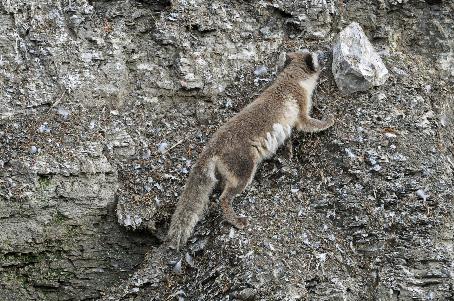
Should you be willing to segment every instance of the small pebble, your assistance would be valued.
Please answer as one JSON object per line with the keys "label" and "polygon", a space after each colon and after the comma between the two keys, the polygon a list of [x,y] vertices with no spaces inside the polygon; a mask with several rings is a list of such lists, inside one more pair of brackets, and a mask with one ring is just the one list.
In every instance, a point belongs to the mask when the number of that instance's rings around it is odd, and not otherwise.
{"label": "small pebble", "polygon": [[378,93],[374,95],[371,98],[371,100],[375,102],[376,101],[381,101],[386,99],[386,97],[387,99],[386,94],[382,93]]}
{"label": "small pebble", "polygon": [[57,111],[57,113],[63,117],[63,119],[67,119],[70,114],[70,111],[64,108],[59,108]]}
{"label": "small pebble", "polygon": [[387,131],[384,135],[386,136],[384,137],[391,138],[395,138],[398,136],[396,134],[388,132]]}
{"label": "small pebble", "polygon": [[254,74],[257,76],[260,76],[264,74],[268,71],[268,68],[266,66],[262,65],[258,67],[254,70]]}
{"label": "small pebble", "polygon": [[424,201],[426,201],[429,196],[423,189],[420,189],[416,191],[417,196],[423,200]]}
{"label": "small pebble", "polygon": [[171,12],[167,18],[168,20],[172,21],[176,21],[178,18],[178,13],[173,12],[172,14]]}
{"label": "small pebble", "polygon": [[45,122],[38,128],[38,132],[43,133],[49,133],[51,131],[49,127],[47,122]]}
{"label": "small pebble", "polygon": [[185,260],[188,265],[192,267],[194,267],[194,262],[192,257],[187,251],[185,255]]}
{"label": "small pebble", "polygon": [[346,148],[344,149],[346,153],[350,159],[355,159],[358,157],[348,148]]}
{"label": "small pebble", "polygon": [[316,256],[321,262],[325,262],[326,260],[327,254],[325,253],[319,253],[321,254],[317,254]]}
{"label": "small pebble", "polygon": [[34,154],[38,152],[38,148],[35,146],[31,146],[30,151],[31,154]]}
{"label": "small pebble", "polygon": [[274,246],[270,243],[268,243],[270,242],[266,243],[266,246],[269,250],[274,251],[275,251],[275,250]]}
{"label": "small pebble", "polygon": [[166,150],[168,146],[168,144],[164,142],[162,144],[161,142],[158,146],[158,150],[160,153],[164,153]]}
{"label": "small pebble", "polygon": [[173,269],[173,272],[179,274],[182,272],[182,260],[181,259],[174,265]]}
{"label": "small pebble", "polygon": [[134,287],[132,290],[132,292],[136,293],[139,292],[140,288],[138,287]]}
{"label": "small pebble", "polygon": [[231,99],[226,99],[228,100],[225,100],[224,105],[225,109],[226,107],[227,109],[232,107],[233,106],[232,101]]}
{"label": "small pebble", "polygon": [[444,127],[446,126],[448,122],[447,121],[447,117],[446,115],[442,115],[440,118],[440,124]]}
{"label": "small pebble", "polygon": [[281,52],[278,58],[277,67],[280,68],[284,67],[285,65],[286,59],[287,61],[287,56],[285,52]]}
{"label": "small pebble", "polygon": [[146,148],[143,153],[142,157],[144,160],[148,160],[149,159],[151,155],[151,151],[147,148]]}
{"label": "small pebble", "polygon": [[305,209],[301,208],[298,213],[298,217],[300,217],[304,215],[304,210]]}

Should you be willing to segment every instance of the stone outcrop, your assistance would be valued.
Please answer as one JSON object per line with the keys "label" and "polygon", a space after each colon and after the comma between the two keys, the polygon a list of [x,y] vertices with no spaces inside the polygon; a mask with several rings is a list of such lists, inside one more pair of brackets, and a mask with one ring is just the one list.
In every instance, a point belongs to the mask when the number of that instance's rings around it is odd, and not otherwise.
{"label": "stone outcrop", "polygon": [[347,94],[359,91],[366,91],[372,87],[379,86],[384,84],[389,75],[388,71],[380,57],[373,47],[359,24],[355,22],[353,22],[340,32],[338,38],[333,47],[333,58],[332,71],[337,85],[340,91]]}

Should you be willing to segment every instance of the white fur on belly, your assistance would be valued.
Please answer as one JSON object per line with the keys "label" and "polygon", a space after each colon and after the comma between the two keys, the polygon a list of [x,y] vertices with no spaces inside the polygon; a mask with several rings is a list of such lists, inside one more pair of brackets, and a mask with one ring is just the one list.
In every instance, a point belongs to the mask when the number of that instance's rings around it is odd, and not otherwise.
{"label": "white fur on belly", "polygon": [[299,112],[299,107],[297,102],[294,98],[290,96],[287,100],[283,111],[281,111],[279,115],[278,122],[273,123],[270,131],[266,133],[264,137],[259,137],[253,145],[256,147],[262,158],[268,158],[275,153],[279,146],[281,146],[287,138],[291,135],[292,129],[296,122],[298,118]]}
{"label": "white fur on belly", "polygon": [[273,124],[271,132],[266,132],[265,143],[265,147],[268,152],[268,155],[274,154],[280,145],[282,145],[287,138],[291,135],[291,131],[293,126],[298,118],[299,110],[298,104],[294,98],[290,97],[287,101],[282,116],[281,122]]}
{"label": "white fur on belly", "polygon": [[282,145],[286,138],[290,135],[291,131],[290,127],[289,126],[285,126],[285,128],[282,124],[278,123],[275,123],[271,132],[267,132],[265,142],[265,146],[268,152],[271,153],[275,153],[277,149],[280,145]]}
{"label": "white fur on belly", "polygon": [[278,148],[278,147],[282,145],[287,138],[291,135],[291,129],[290,125],[283,125],[279,123],[273,123],[273,128],[271,132],[267,132],[265,140],[265,147],[269,154],[274,154]]}

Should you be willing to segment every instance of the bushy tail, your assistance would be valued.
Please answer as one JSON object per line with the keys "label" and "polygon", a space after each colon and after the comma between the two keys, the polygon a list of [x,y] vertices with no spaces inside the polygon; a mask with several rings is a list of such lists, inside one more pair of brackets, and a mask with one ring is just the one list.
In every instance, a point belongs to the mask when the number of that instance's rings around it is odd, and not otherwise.
{"label": "bushy tail", "polygon": [[192,233],[195,226],[203,215],[204,211],[208,204],[210,195],[216,183],[214,162],[210,160],[199,160],[192,170],[187,181],[184,189],[171,220],[170,227],[167,236],[167,241],[169,242],[169,246],[178,250],[182,246],[184,246]]}

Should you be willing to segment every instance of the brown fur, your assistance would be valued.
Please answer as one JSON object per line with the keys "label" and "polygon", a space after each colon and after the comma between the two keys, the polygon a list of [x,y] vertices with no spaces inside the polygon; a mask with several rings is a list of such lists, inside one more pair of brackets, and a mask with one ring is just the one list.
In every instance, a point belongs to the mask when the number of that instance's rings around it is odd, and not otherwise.
{"label": "brown fur", "polygon": [[168,239],[171,247],[178,248],[185,244],[197,222],[202,216],[210,195],[219,177],[223,185],[223,191],[220,198],[220,202],[225,220],[240,229],[247,225],[246,218],[237,216],[232,207],[232,200],[239,194],[251,183],[258,165],[264,159],[270,157],[290,134],[290,130],[295,127],[299,130],[309,132],[323,131],[333,125],[334,121],[332,117],[325,120],[312,119],[309,115],[311,108],[311,96],[320,72],[318,60],[315,54],[297,52],[288,54],[290,62],[277,78],[273,84],[268,88],[256,99],[221,127],[213,136],[206,146],[191,172],[175,212],[172,218],[168,234]]}

